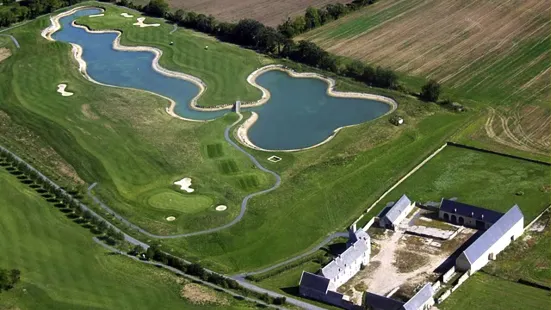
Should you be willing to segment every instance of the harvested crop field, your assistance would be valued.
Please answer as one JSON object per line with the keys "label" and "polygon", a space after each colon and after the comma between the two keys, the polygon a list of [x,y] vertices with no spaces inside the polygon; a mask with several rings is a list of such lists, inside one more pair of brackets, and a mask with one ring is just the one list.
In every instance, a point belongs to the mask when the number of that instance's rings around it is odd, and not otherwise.
{"label": "harvested crop field", "polygon": [[462,0],[383,0],[358,12],[307,33],[298,38],[309,40],[334,53],[389,67],[408,74],[436,79],[448,86],[452,92],[483,101],[511,104],[519,101],[544,103],[549,96],[550,47],[549,20],[551,0],[530,0],[486,1]]}
{"label": "harvested crop field", "polygon": [[225,21],[236,21],[246,18],[252,18],[270,26],[276,26],[280,24],[290,16],[295,16],[303,13],[309,6],[322,7],[330,3],[347,3],[351,0],[282,0],[278,1],[266,0],[169,0],[168,2],[172,8],[180,8],[206,14],[212,14],[218,19]]}
{"label": "harvested crop field", "polygon": [[[488,116],[488,123],[480,127],[490,139],[508,147],[539,154],[548,154],[550,149],[549,141],[550,129],[548,125],[551,112],[548,105],[550,97],[551,43],[549,31],[551,0],[518,0],[496,1],[451,0],[383,0],[362,10],[300,36],[298,40],[304,39],[312,41],[331,52],[357,59],[376,65],[388,66],[402,73],[429,79],[435,79],[446,86],[446,93],[456,98],[475,100],[496,107]],[[421,83],[412,79],[413,84]]]}

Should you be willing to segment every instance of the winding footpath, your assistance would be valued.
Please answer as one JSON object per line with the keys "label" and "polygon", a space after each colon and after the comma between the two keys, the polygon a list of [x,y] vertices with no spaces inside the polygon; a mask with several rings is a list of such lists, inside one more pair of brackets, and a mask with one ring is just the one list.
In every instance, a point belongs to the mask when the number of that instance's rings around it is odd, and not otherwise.
{"label": "winding footpath", "polygon": [[238,113],[239,117],[234,123],[226,127],[224,134],[225,140],[232,146],[246,155],[259,170],[271,174],[276,180],[275,184],[271,187],[267,189],[247,195],[242,201],[240,211],[237,217],[227,224],[217,227],[195,232],[181,234],[167,235],[156,235],[132,223],[126,218],[117,213],[105,204],[91,192],[96,187],[98,183],[94,183],[86,190],[89,197],[103,209],[112,215],[126,225],[137,231],[149,237],[161,239],[170,239],[194,236],[213,233],[230,227],[241,221],[246,211],[248,202],[252,198],[272,191],[278,188],[281,183],[281,177],[277,174],[261,165],[256,158],[234,142],[230,136],[231,129],[243,119],[242,113]]}
{"label": "winding footpath", "polygon": [[7,34],[0,34],[0,36],[6,36],[10,38],[18,49],[20,48],[20,45],[16,38],[14,36]]}
{"label": "winding footpath", "polygon": [[[310,304],[306,302],[259,287],[243,279],[234,279],[243,287],[249,290],[268,295],[275,298],[278,297],[285,297],[288,303],[304,309],[319,310],[325,309]],[[139,245],[145,249],[149,249],[149,244],[143,242],[132,237],[112,224],[106,219],[81,202],[75,199],[83,211],[87,211],[110,227],[111,227],[117,232],[121,232],[124,236],[124,240],[134,245]],[[66,191],[53,181],[19,157],[14,153],[0,145],[0,150],[1,150],[12,155],[15,160],[21,164],[25,165],[28,169],[33,171],[45,182],[49,183],[54,188],[62,191],[64,195],[71,196]],[[96,238],[93,240],[110,251],[124,255],[133,259],[141,261],[137,258],[129,255],[117,249],[111,247],[101,242]],[[142,262],[162,267],[179,274],[183,276],[182,272],[174,268],[159,263],[142,261]],[[228,279],[233,279],[231,277],[221,274],[215,272],[204,267],[205,272],[216,274]],[[228,291],[222,287],[209,283],[205,284],[220,290]],[[264,304],[262,301],[251,298],[246,298],[257,303]],[[191,262],[183,260],[185,263],[190,264]],[[237,294],[231,292],[232,296]],[[190,275],[184,275],[192,278]],[[169,253],[164,254],[171,255]]]}

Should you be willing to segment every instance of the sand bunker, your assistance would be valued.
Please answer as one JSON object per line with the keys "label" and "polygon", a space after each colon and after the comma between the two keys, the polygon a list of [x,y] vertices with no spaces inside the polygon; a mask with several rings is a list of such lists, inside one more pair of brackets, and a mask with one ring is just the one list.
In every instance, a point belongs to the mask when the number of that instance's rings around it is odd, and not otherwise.
{"label": "sand bunker", "polygon": [[171,221],[173,221],[177,219],[173,216],[170,216],[165,219],[170,222]]}
{"label": "sand bunker", "polygon": [[220,205],[215,208],[217,212],[218,211],[224,211],[228,208],[227,207],[226,205]]}
{"label": "sand bunker", "polygon": [[67,88],[67,84],[58,84],[57,87],[58,87],[57,92],[61,94],[63,96],[72,96],[73,94],[72,92],[68,92],[64,90]]}
{"label": "sand bunker", "polygon": [[135,25],[141,27],[139,28],[148,27],[157,27],[161,25],[159,24],[144,24],[145,17],[139,17],[141,18],[137,18],[137,22],[132,25]]}
{"label": "sand bunker", "polygon": [[194,191],[194,189],[190,188],[191,184],[191,178],[187,178],[187,177],[175,182],[174,183],[174,184],[179,185],[181,190],[183,190],[189,193],[195,192]]}
{"label": "sand bunker", "polygon": [[126,18],[130,18],[134,17],[134,16],[127,13],[121,13],[120,15]]}
{"label": "sand bunker", "polygon": [[11,56],[11,51],[9,49],[5,48],[0,48],[0,62],[4,60],[5,59],[6,59]]}
{"label": "sand bunker", "polygon": [[94,15],[89,15],[90,18],[97,17],[101,17],[105,15],[103,14],[96,14]]}

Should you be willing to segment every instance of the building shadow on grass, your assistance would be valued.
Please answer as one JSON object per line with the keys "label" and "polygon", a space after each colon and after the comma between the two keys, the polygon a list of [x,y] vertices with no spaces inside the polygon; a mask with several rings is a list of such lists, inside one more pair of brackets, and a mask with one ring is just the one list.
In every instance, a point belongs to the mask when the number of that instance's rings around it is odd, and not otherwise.
{"label": "building shadow on grass", "polygon": [[433,271],[436,273],[444,273],[450,269],[451,267],[455,265],[456,258],[477,239],[482,235],[484,231],[483,230],[479,230],[474,234],[458,248],[441,264]]}

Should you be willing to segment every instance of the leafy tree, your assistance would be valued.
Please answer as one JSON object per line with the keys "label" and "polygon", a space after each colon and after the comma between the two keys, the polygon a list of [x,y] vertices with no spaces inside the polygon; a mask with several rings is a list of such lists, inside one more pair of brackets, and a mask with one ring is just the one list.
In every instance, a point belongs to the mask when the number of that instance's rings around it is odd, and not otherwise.
{"label": "leafy tree", "polygon": [[296,34],[293,22],[289,17],[285,22],[279,25],[278,24],[277,30],[283,35],[288,38],[291,38]]}
{"label": "leafy tree", "polygon": [[168,3],[164,0],[150,0],[150,2],[144,8],[144,12],[152,16],[160,17],[164,17],[167,12],[168,12],[169,8],[169,7]]}
{"label": "leafy tree", "polygon": [[293,20],[294,35],[297,35],[304,32],[306,29],[306,24],[305,17],[303,16],[298,16]]}
{"label": "leafy tree", "polygon": [[331,15],[333,19],[337,19],[341,17],[342,15],[346,14],[347,8],[346,10],[346,6],[341,3],[336,3],[338,4],[328,4],[325,8],[329,15]]}
{"label": "leafy tree", "polygon": [[346,75],[355,79],[361,80],[364,73],[365,67],[365,65],[360,61],[356,60],[347,64],[345,69],[345,73]]}
{"label": "leafy tree", "polygon": [[233,39],[234,42],[245,46],[257,46],[257,42],[258,36],[260,32],[265,26],[259,22],[255,20],[251,19],[241,19],[234,28]]}
{"label": "leafy tree", "polygon": [[305,29],[312,29],[320,26],[321,25],[321,21],[318,9],[313,7],[308,7],[304,16],[305,22]]}
{"label": "leafy tree", "polygon": [[179,9],[175,11],[173,15],[172,13],[172,20],[178,24],[182,23],[183,22],[185,18],[185,14],[186,14],[184,10],[180,9]]}
{"label": "leafy tree", "polygon": [[430,80],[423,86],[420,95],[421,99],[425,101],[430,101],[435,102],[437,101],[440,94],[440,85],[437,81],[433,80]]}

